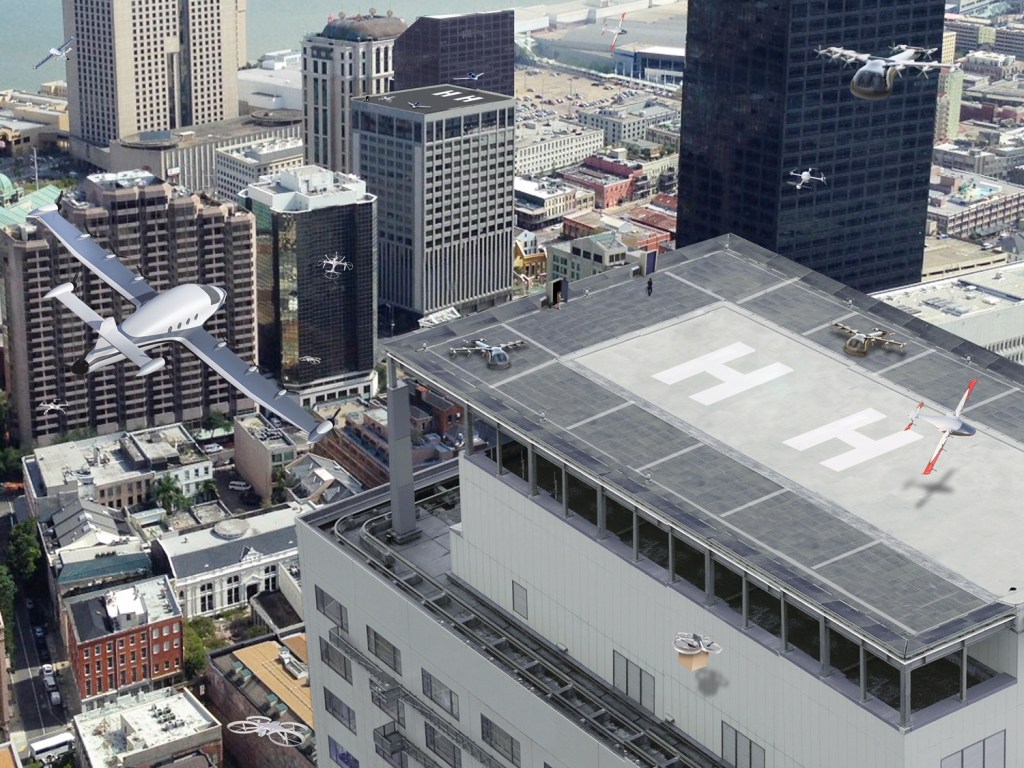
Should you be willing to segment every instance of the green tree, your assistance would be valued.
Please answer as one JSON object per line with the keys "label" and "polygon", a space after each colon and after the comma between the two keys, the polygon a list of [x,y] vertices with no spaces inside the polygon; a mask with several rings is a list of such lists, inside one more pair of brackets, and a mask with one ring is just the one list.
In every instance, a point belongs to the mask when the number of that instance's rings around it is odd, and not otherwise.
{"label": "green tree", "polygon": [[0,615],[2,615],[5,628],[5,642],[7,655],[13,654],[15,638],[15,597],[17,589],[10,571],[6,565],[0,565]]}
{"label": "green tree", "polygon": [[31,580],[39,564],[42,553],[35,524],[31,519],[15,525],[9,537],[7,555],[8,561],[15,579],[20,587],[24,588]]}
{"label": "green tree", "polygon": [[233,422],[227,414],[218,410],[212,410],[204,419],[202,423],[203,428],[207,430],[214,431],[223,430],[230,431],[233,426]]}
{"label": "green tree", "polygon": [[184,629],[184,646],[183,650],[184,662],[184,673],[187,680],[192,681],[199,677],[205,671],[207,652],[202,635],[192,626],[193,622],[186,622]]}
{"label": "green tree", "polygon": [[180,487],[175,477],[169,475],[165,475],[159,479],[153,490],[153,497],[160,506],[168,513],[172,512],[176,507],[181,506],[181,502],[183,495]]}
{"label": "green tree", "polygon": [[217,483],[213,478],[208,478],[202,482],[199,486],[196,496],[203,499],[214,499],[219,498],[219,491]]}

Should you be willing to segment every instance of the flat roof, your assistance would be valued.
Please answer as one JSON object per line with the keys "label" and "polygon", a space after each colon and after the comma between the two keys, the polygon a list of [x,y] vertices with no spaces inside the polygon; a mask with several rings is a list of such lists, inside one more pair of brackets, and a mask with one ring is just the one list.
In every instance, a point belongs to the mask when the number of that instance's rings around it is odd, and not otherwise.
{"label": "flat roof", "polygon": [[18,756],[17,750],[12,742],[6,742],[0,745],[0,768],[22,768],[22,764]]}
{"label": "flat roof", "polygon": [[[1016,197],[1024,194],[1024,187],[1002,180],[978,174],[933,165],[929,195],[928,213],[944,217],[950,217],[964,212],[972,208],[1009,197]],[[947,193],[939,188],[944,180],[951,181],[951,190]],[[1016,218],[1009,210],[1002,215],[1008,222]]]}
{"label": "flat roof", "polygon": [[[146,580],[134,582],[126,586],[103,589],[65,598],[67,609],[71,616],[76,635],[80,643],[88,642],[135,626],[141,627],[181,615],[181,611],[174,597],[168,578],[163,575]],[[118,623],[121,616],[138,617],[124,620],[124,627]]]}
{"label": "flat roof", "polygon": [[500,104],[510,108],[515,104],[515,97],[453,84],[444,84],[409,89],[378,95],[355,97],[353,101],[385,106],[408,113],[421,114],[436,114],[458,109],[469,108]]}
{"label": "flat roof", "polygon": [[[122,697],[99,708],[83,712],[74,717],[75,729],[90,764],[94,766],[121,765],[127,756],[179,741],[192,747],[220,737],[220,724],[188,690],[162,689]],[[196,740],[196,734],[208,734],[207,740]]]}
{"label": "flat roof", "polygon": [[[304,646],[306,637],[304,633],[299,636],[302,642],[297,642],[290,637],[286,646],[276,640],[272,640],[236,649],[233,654],[243,665],[249,669],[267,691],[277,696],[288,708],[296,719],[312,728],[314,724],[312,697],[308,674],[308,669],[303,669],[309,656]],[[298,660],[299,664],[290,663],[287,667],[282,657],[282,648]],[[289,668],[302,671],[306,674],[297,677]],[[302,654],[295,654],[292,650],[293,646],[302,649]]]}
{"label": "flat roof", "polygon": [[[1024,306],[1024,262],[1005,264],[948,278],[896,289],[876,292],[874,296],[923,320],[941,326],[961,317],[974,317],[984,314],[999,314],[1010,308]],[[1007,326],[1007,335],[1011,335],[1013,326]]]}
{"label": "flat roof", "polygon": [[[557,312],[540,309],[540,297],[529,297],[385,343],[388,352],[427,385],[454,396],[516,436],[562,459],[570,467],[787,594],[801,599],[897,658],[907,658],[972,632],[1009,621],[1024,599],[1024,562],[1019,555],[1016,503],[1004,490],[1024,461],[1024,368],[986,350],[735,236],[724,236],[662,256],[648,297],[645,278],[634,279],[625,267],[572,284],[570,298]],[[907,415],[919,400],[931,416],[952,410],[973,378],[980,379],[964,413],[978,434],[951,438],[934,474],[921,476],[940,434],[925,422],[906,432]],[[886,327],[907,343],[905,350],[877,348],[862,358],[843,354],[845,335],[830,325],[838,320],[856,328]],[[524,339],[508,370],[489,369],[482,357],[451,358],[447,350],[469,337],[500,341]]]}

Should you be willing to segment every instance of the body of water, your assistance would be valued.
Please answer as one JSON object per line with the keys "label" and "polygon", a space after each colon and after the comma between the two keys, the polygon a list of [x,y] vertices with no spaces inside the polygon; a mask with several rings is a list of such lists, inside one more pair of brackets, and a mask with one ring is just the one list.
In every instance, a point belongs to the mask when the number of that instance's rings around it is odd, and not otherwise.
{"label": "body of water", "polygon": [[[420,15],[494,11],[510,7],[509,0],[367,0],[364,6],[338,0],[248,0],[248,58],[253,61],[263,52],[292,48],[298,49],[302,38],[308,33],[321,31],[329,15],[342,11],[349,16],[367,12],[373,6],[380,15],[390,11],[410,24]],[[0,0],[0,88],[17,88],[34,92],[42,82],[66,79],[63,62],[50,62],[37,71],[33,66],[64,39],[61,0]]]}

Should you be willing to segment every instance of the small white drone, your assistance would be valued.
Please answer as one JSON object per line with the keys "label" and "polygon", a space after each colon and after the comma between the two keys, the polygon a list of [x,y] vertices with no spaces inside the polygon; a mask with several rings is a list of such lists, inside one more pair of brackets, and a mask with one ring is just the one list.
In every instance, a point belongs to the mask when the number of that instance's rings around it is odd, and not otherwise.
{"label": "small white drone", "polygon": [[238,734],[250,734],[254,733],[259,737],[267,737],[269,741],[279,746],[292,747],[300,747],[308,740],[312,733],[311,729],[304,724],[287,721],[273,721],[269,717],[259,716],[249,716],[245,720],[228,723],[227,727],[230,732]]}
{"label": "small white drone", "polygon": [[57,411],[61,413],[66,413],[66,410],[69,406],[67,402],[60,402],[55,399],[52,400],[40,402],[38,408],[44,412],[44,414],[49,413],[52,411]]}
{"label": "small white drone", "polygon": [[321,364],[321,358],[319,357],[306,355],[298,358],[298,362],[304,362],[312,364]]}
{"label": "small white drone", "polygon": [[700,653],[713,654],[719,654],[722,650],[722,646],[705,636],[694,633],[677,633],[673,641],[673,647],[679,654],[686,655],[695,655]]}
{"label": "small white drone", "polygon": [[329,279],[337,279],[341,277],[341,273],[337,270],[346,271],[354,270],[354,265],[342,256],[336,254],[330,257],[325,257],[317,264],[324,268],[324,276]]}
{"label": "small white drone", "polygon": [[789,175],[794,176],[800,179],[795,185],[796,189],[801,189],[805,186],[813,186],[810,182],[817,182],[826,183],[826,179],[824,175],[814,176],[814,168],[809,168],[804,171],[798,171],[794,169]]}

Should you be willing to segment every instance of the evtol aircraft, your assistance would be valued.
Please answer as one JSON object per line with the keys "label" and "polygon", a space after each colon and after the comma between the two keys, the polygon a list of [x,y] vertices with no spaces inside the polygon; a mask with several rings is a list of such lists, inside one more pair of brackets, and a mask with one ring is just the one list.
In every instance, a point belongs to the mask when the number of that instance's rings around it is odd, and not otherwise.
{"label": "evtol aircraft", "polygon": [[451,357],[462,355],[468,356],[475,353],[480,354],[486,359],[489,368],[508,369],[511,365],[511,359],[507,351],[526,346],[525,340],[517,340],[493,345],[482,338],[465,342],[465,346],[450,348],[449,352]]}
{"label": "evtol aircraft", "polygon": [[931,424],[941,431],[941,436],[937,447],[922,474],[927,475],[932,472],[947,441],[950,436],[963,436],[968,437],[976,434],[976,429],[961,418],[961,413],[978,380],[977,377],[969,382],[968,386],[955,410],[951,413],[942,416],[920,415],[925,403],[920,401],[916,408],[910,415],[910,421],[904,430],[912,429],[918,417]]}
{"label": "evtol aircraft", "polygon": [[158,293],[139,275],[127,268],[114,254],[110,253],[60,215],[55,204],[34,210],[29,216],[51,231],[73,256],[135,306],[135,311],[118,325],[112,317],[102,317],[75,295],[73,283],[62,283],[45,295],[60,301],[100,336],[93,348],[70,367],[75,374],[84,375],[125,359],[139,367],[137,377],[149,375],[163,368],[166,361],[161,357],[151,358],[144,350],[168,342],[179,342],[235,387],[260,405],[308,433],[310,444],[320,440],[334,428],[333,420],[320,421],[305,410],[274,381],[263,377],[256,365],[243,360],[203,328],[203,323],[218,311],[226,297],[226,292],[218,287],[200,284],[182,284]]}
{"label": "evtol aircraft", "polygon": [[863,332],[836,320],[832,326],[850,335],[844,345],[844,350],[847,354],[855,356],[866,356],[871,347],[876,344],[886,347],[890,346],[900,349],[906,348],[906,342],[901,342],[891,338],[892,332],[887,330],[876,327],[867,332]]}
{"label": "evtol aircraft", "polygon": [[71,52],[73,44],[76,38],[72,37],[56,48],[50,48],[47,56],[34,66],[34,69],[38,69],[52,59],[55,58],[66,60],[67,54]]}
{"label": "evtol aircraft", "polygon": [[850,89],[854,96],[862,99],[873,100],[885,99],[892,95],[895,78],[908,69],[915,70],[922,76],[927,76],[928,71],[942,71],[946,72],[956,69],[959,65],[929,61],[917,61],[916,58],[929,56],[937,50],[905,45],[898,45],[893,48],[890,56],[876,56],[838,47],[830,47],[817,50],[818,55],[834,61],[842,61],[844,66],[857,63],[862,64],[851,80]]}

